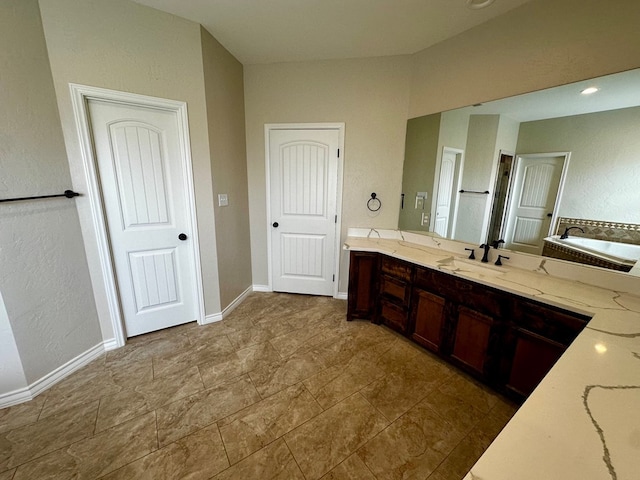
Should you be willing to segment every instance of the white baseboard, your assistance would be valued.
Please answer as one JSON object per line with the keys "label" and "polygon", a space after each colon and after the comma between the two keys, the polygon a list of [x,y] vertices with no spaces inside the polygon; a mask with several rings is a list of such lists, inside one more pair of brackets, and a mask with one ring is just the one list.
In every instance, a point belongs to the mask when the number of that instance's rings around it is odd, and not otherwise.
{"label": "white baseboard", "polygon": [[222,320],[228,316],[231,312],[245,300],[248,295],[254,291],[253,287],[250,286],[219,313],[210,314],[205,317],[203,324],[204,325],[217,322]]}
{"label": "white baseboard", "polygon": [[255,285],[254,283],[253,287],[252,287],[254,292],[272,292],[272,289],[267,285]]}
{"label": "white baseboard", "polygon": [[205,325],[218,322],[222,320],[223,320],[222,313],[218,313],[214,314],[206,315],[202,324],[200,325]]}
{"label": "white baseboard", "polygon": [[107,351],[113,350],[119,348],[119,346],[116,338],[112,338],[103,342],[104,346],[104,350]]}
{"label": "white baseboard", "polygon": [[0,395],[0,409],[8,407],[22,403],[33,399],[33,395],[28,387],[24,388],[5,393]]}
{"label": "white baseboard", "polygon": [[56,369],[37,380],[27,387],[0,395],[0,408],[4,408],[31,400],[44,391],[94,360],[101,355],[108,349],[113,349],[112,342],[115,346],[115,339],[111,339],[97,345],[82,353]]}
{"label": "white baseboard", "polygon": [[344,300],[348,300],[348,293],[346,292],[338,292],[336,296],[334,297],[337,299]]}

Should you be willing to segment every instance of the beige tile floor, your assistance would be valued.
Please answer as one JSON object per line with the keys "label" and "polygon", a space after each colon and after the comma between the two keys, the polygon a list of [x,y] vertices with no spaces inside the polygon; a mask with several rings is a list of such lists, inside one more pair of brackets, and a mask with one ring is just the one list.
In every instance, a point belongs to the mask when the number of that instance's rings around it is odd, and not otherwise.
{"label": "beige tile floor", "polygon": [[515,406],[389,330],[365,321],[346,322],[346,302],[327,298],[280,294],[254,293],[224,321],[203,327],[190,324],[130,339],[126,346],[103,356],[28,403],[0,410],[0,480],[47,479],[300,479],[460,479],[515,412]]}

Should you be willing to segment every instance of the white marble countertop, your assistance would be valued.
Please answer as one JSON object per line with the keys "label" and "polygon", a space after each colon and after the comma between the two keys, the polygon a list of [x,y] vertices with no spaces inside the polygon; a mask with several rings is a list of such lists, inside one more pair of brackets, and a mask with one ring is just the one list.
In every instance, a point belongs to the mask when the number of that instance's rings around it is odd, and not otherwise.
{"label": "white marble countertop", "polygon": [[[360,230],[353,229],[345,243],[345,250],[378,252],[423,266],[436,269],[530,298],[580,313],[593,315],[592,319],[463,480],[501,480],[640,479],[640,297],[630,292],[638,292],[638,279],[597,269],[529,256],[523,256],[505,251],[515,261],[501,267],[469,260],[463,255],[465,244],[411,234]],[[495,250],[491,250],[492,260],[496,258]]]}

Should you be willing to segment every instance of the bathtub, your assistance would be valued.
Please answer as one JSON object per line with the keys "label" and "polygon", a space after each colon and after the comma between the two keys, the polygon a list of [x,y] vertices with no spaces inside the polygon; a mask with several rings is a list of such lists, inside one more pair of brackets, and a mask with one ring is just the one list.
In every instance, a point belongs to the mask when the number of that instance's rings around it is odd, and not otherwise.
{"label": "bathtub", "polygon": [[615,263],[632,266],[640,259],[640,245],[628,244],[581,237],[569,237],[562,240],[558,234],[544,239],[547,242],[565,247],[585,254],[594,256]]}

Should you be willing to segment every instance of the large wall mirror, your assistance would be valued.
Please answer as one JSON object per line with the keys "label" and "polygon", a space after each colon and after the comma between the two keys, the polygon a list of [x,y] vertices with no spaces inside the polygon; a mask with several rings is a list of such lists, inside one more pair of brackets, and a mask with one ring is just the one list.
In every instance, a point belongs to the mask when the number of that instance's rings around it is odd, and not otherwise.
{"label": "large wall mirror", "polygon": [[[595,231],[602,237],[608,227],[615,241],[640,244],[640,186],[640,69],[495,101],[410,119],[407,128],[399,229],[426,233],[478,244],[503,238],[507,249],[542,255],[546,238],[569,226],[579,227],[571,232],[587,237]],[[628,227],[620,233],[613,232],[617,226]]]}

